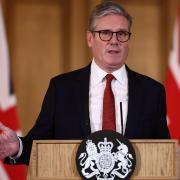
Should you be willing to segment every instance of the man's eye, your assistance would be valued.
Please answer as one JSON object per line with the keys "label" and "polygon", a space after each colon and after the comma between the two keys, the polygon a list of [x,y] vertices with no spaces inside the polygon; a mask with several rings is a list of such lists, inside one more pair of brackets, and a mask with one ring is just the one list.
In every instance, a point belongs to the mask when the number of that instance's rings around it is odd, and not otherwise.
{"label": "man's eye", "polygon": [[124,31],[119,31],[118,34],[118,36],[126,36],[128,33]]}
{"label": "man's eye", "polygon": [[110,35],[112,33],[109,31],[101,31],[101,34],[106,35]]}

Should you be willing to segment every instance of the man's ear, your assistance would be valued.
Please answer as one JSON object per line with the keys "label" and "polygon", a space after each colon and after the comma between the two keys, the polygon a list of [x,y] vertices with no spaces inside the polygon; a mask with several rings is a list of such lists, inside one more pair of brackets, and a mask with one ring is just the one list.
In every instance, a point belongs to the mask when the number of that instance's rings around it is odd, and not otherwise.
{"label": "man's ear", "polygon": [[92,47],[92,42],[93,44],[94,37],[92,33],[93,32],[87,31],[86,35],[88,47],[92,48],[90,47]]}

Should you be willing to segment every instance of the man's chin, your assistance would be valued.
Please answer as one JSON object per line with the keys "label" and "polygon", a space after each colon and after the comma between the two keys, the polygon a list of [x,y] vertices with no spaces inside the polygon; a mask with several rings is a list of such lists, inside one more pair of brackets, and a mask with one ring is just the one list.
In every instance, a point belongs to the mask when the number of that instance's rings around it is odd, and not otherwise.
{"label": "man's chin", "polygon": [[109,63],[107,66],[107,71],[110,73],[117,70],[121,68],[123,64],[119,63],[118,64],[116,63]]}

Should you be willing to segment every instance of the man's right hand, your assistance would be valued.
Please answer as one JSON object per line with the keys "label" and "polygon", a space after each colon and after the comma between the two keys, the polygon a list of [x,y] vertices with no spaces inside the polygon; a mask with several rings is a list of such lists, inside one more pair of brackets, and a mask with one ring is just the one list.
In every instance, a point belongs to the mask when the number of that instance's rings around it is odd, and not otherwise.
{"label": "man's right hand", "polygon": [[7,157],[10,156],[12,156],[18,153],[19,149],[19,140],[17,136],[16,132],[7,127],[0,122],[0,159],[2,160]]}

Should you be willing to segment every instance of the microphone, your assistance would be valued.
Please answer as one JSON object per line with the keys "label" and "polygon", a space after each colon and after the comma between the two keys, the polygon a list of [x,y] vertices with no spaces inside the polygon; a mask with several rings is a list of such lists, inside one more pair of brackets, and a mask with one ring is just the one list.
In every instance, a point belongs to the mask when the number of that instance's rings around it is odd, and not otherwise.
{"label": "microphone", "polygon": [[123,115],[122,106],[122,102],[120,102],[120,110],[121,124],[121,132],[122,136],[124,133],[123,120]]}

